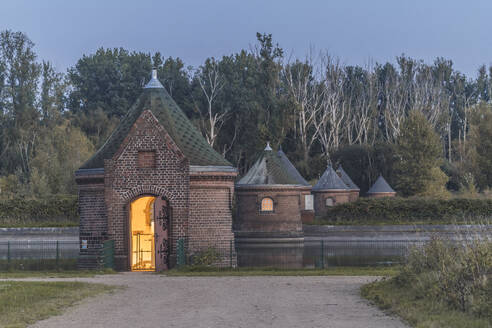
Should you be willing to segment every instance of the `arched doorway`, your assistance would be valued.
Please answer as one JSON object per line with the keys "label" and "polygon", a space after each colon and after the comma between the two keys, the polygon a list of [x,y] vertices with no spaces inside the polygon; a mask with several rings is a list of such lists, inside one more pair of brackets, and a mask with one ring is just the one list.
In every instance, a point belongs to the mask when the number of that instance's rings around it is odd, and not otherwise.
{"label": "arched doorway", "polygon": [[171,214],[171,209],[168,202],[165,197],[143,196],[131,201],[130,208],[130,267],[131,271],[160,271],[168,269],[169,249],[169,242],[168,240]]}
{"label": "arched doorway", "polygon": [[130,258],[130,267],[132,271],[155,271],[155,236],[154,213],[154,207],[155,197],[151,196],[142,196],[131,202],[130,211],[130,237],[131,241]]}

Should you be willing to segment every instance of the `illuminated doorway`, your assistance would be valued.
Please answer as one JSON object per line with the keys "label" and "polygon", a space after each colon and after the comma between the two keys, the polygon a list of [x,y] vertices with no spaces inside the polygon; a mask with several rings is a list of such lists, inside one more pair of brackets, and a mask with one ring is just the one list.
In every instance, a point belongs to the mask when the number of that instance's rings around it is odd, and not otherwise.
{"label": "illuminated doorway", "polygon": [[131,248],[130,252],[131,266],[131,271],[155,271],[155,238],[154,215],[154,207],[155,197],[151,196],[144,196],[132,201],[130,208],[130,228]]}

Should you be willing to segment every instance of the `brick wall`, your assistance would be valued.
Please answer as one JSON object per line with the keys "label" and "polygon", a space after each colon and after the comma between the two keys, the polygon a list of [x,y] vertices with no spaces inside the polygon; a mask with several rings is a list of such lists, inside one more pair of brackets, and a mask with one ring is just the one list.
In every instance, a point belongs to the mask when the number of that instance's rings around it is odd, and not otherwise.
{"label": "brick wall", "polygon": [[[112,159],[105,161],[105,194],[108,222],[108,238],[115,240],[115,264],[117,268],[125,270],[129,268],[129,205],[131,201],[143,195],[165,196],[168,200],[172,209],[172,215],[169,241],[171,246],[170,254],[171,264],[175,259],[175,249],[177,239],[187,237],[189,204],[189,167],[188,162],[179,149],[151,112],[147,110],[143,112],[136,122]],[[155,160],[155,165],[138,165],[140,160],[140,164],[148,164]],[[155,157],[148,155],[155,152]]]}
{"label": "brick wall", "polygon": [[[242,234],[246,233],[257,234],[263,234],[271,236],[285,234],[302,235],[301,209],[304,203],[303,196],[303,190],[297,187],[256,187],[252,186],[236,188],[236,205],[237,207],[234,225],[234,230]],[[274,211],[270,213],[260,211],[261,200],[265,197],[269,197],[273,199],[274,205]]]}
{"label": "brick wall", "polygon": [[352,202],[357,201],[359,197],[359,192],[360,194],[359,190],[350,190],[350,192],[349,201]]}
{"label": "brick wall", "polygon": [[315,214],[314,209],[314,198],[313,201],[313,209],[311,210],[306,210],[305,196],[310,195],[312,195],[311,191],[312,187],[309,187],[305,189],[305,190],[301,192],[301,219],[302,223],[310,223],[314,221]]}
{"label": "brick wall", "polygon": [[[190,169],[187,159],[150,111],[144,111],[135,123],[112,159],[105,160],[104,171],[101,176],[79,177],[80,231],[80,240],[88,240],[88,250],[81,250],[81,267],[94,268],[98,266],[102,242],[107,239],[115,241],[115,267],[119,270],[129,270],[129,206],[132,201],[143,195],[164,196],[169,202],[172,212],[169,242],[170,246],[170,261],[172,266],[176,259],[176,243],[179,238],[186,238],[188,250],[195,253],[212,246],[225,254],[230,254],[230,246],[234,239],[232,228],[232,201],[236,172],[194,172],[190,181]],[[231,258],[227,257],[221,259],[220,265],[231,264]],[[232,261],[236,262],[235,256]]]}
{"label": "brick wall", "polygon": [[107,237],[107,225],[106,206],[104,200],[104,188],[103,179],[101,176],[98,181],[93,179],[79,180],[79,205],[80,223],[79,236],[81,245],[86,244],[87,248],[81,249],[79,259],[79,267],[87,269],[97,268],[101,262],[100,254],[102,243]]}
{"label": "brick wall", "polygon": [[210,247],[214,248],[219,254],[219,261],[218,265],[230,265],[231,259],[234,266],[236,262],[235,254],[231,254],[231,243],[234,243],[234,235],[232,229],[232,200],[234,189],[234,179],[237,173],[229,173],[225,174],[217,172],[197,173],[190,175],[190,204],[188,249],[190,254],[194,254]]}
{"label": "brick wall", "polygon": [[345,203],[350,201],[350,191],[346,190],[329,190],[325,191],[319,191],[313,192],[314,198],[314,207],[316,216],[322,216],[326,214],[328,208],[326,205],[326,200],[329,198],[333,199],[333,205]]}
{"label": "brick wall", "polygon": [[372,198],[379,198],[390,197],[394,197],[396,196],[396,192],[385,192],[381,193],[369,193],[368,192],[367,197]]}

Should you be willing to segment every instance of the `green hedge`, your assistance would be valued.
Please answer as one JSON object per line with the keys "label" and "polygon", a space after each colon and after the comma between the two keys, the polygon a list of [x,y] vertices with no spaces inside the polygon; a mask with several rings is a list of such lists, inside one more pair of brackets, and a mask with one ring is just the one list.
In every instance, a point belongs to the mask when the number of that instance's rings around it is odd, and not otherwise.
{"label": "green hedge", "polygon": [[492,199],[451,199],[447,200],[435,199],[407,198],[397,198],[380,198],[378,199],[362,198],[355,202],[342,204],[333,207],[329,209],[327,215],[322,217],[317,217],[314,224],[428,224],[477,223],[490,222],[492,218]]}
{"label": "green hedge", "polygon": [[31,227],[62,226],[77,226],[79,218],[78,213],[78,203],[77,196],[69,195],[59,195],[41,199],[31,199],[19,198],[4,200],[0,200],[0,227]]}

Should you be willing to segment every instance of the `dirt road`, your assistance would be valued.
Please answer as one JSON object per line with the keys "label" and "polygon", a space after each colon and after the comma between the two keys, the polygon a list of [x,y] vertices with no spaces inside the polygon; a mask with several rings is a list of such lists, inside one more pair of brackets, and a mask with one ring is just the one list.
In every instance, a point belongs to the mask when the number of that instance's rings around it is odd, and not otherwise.
{"label": "dirt road", "polygon": [[269,327],[283,327],[364,328],[407,327],[400,320],[386,315],[359,297],[359,289],[361,285],[374,279],[372,277],[166,277],[154,274],[136,273],[125,273],[87,278],[69,279],[74,280],[127,286],[126,288],[113,293],[85,300],[77,306],[68,310],[65,314],[39,322],[32,327],[64,328],[69,327],[97,327],[114,328],[137,327],[141,328],[172,327],[242,327],[246,328]]}

